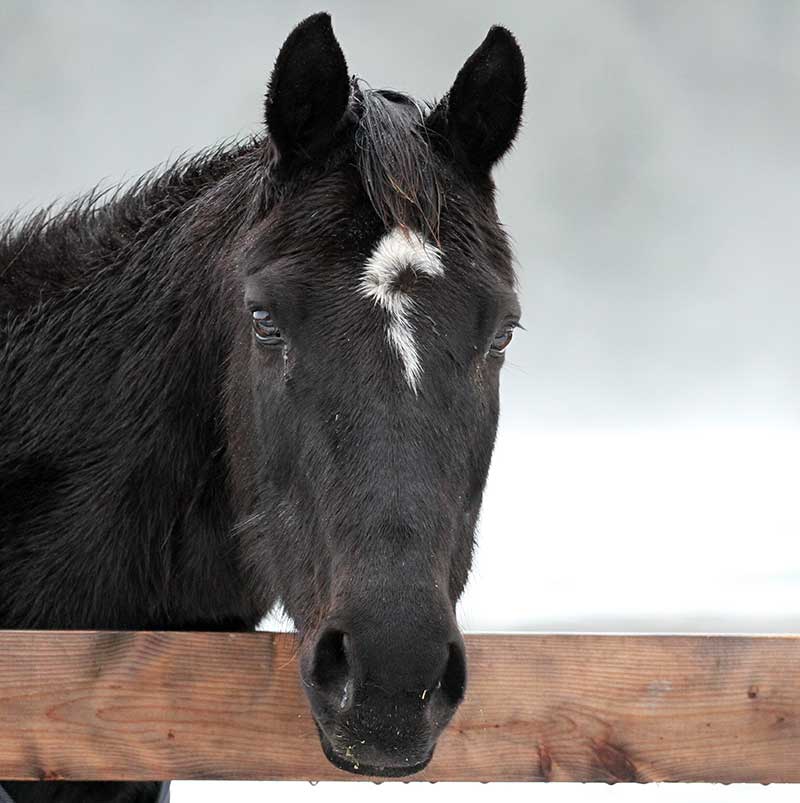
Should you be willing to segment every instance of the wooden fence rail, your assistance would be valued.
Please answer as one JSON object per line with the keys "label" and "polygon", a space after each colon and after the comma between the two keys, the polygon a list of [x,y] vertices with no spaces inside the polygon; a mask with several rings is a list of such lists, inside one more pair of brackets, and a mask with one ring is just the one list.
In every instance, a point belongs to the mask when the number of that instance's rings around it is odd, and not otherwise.
{"label": "wooden fence rail", "polygon": [[[469,695],[420,780],[651,782],[655,781],[800,782],[800,637],[634,636],[513,634],[468,636]],[[353,779],[324,760],[298,678],[292,635],[264,633],[235,634],[0,631],[0,779]]]}

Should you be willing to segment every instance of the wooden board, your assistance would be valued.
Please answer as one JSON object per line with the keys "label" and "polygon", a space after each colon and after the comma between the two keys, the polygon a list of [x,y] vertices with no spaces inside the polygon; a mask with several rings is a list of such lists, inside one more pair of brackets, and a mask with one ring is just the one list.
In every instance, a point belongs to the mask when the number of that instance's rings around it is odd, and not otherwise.
{"label": "wooden board", "polygon": [[[468,636],[469,695],[420,780],[653,782],[657,781],[800,782],[800,637],[629,636],[512,634]],[[324,760],[298,678],[292,636],[275,634],[13,632],[0,632],[0,779],[353,779]]]}

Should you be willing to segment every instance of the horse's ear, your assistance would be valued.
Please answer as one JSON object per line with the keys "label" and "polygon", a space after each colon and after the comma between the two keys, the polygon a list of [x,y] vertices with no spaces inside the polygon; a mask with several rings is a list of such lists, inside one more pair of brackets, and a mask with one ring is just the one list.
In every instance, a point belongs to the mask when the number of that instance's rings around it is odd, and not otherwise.
{"label": "horse's ear", "polygon": [[330,15],[326,13],[318,13],[302,21],[290,34],[281,49],[271,76],[266,98],[265,111],[267,129],[282,161],[296,157],[310,158],[321,152],[330,141],[347,108],[349,99],[350,85],[345,58],[333,32]]}
{"label": "horse's ear", "polygon": [[488,172],[513,143],[520,125],[526,87],[524,60],[521,50],[513,35],[503,27],[493,26],[482,43],[467,60],[459,72],[450,91],[431,113],[428,119],[429,128],[447,139],[457,157],[478,172]]}

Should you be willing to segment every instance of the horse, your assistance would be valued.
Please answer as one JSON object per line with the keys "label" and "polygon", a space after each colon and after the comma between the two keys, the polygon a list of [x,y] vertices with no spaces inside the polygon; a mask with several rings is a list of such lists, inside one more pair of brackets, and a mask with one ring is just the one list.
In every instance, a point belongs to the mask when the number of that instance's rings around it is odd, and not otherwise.
{"label": "horse", "polygon": [[[438,103],[424,103],[396,91],[376,90],[350,74],[327,13],[301,21],[281,47],[266,92],[264,133],[178,162],[104,198],[98,193],[4,226],[0,244],[0,628],[251,631],[279,603],[296,626],[300,672],[323,752],[332,763],[348,772],[388,778],[422,771],[465,693],[468,666],[454,611],[470,571],[477,519],[497,429],[500,370],[520,316],[511,248],[496,211],[492,168],[510,148],[520,127],[526,83],[522,50],[508,29],[493,26]],[[4,783],[13,800],[152,800],[155,784]]]}

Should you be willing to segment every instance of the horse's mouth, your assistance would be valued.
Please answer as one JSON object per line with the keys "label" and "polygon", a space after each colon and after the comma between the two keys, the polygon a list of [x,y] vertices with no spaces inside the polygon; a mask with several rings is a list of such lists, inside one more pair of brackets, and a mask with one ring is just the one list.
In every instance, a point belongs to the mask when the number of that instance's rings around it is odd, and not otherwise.
{"label": "horse's mouth", "polygon": [[335,766],[340,769],[355,774],[360,775],[393,778],[394,777],[402,777],[415,774],[425,769],[433,757],[434,749],[432,748],[428,756],[421,762],[414,764],[379,766],[366,764],[358,760],[356,756],[350,758],[337,752],[319,724],[316,723],[321,745],[326,758]]}

